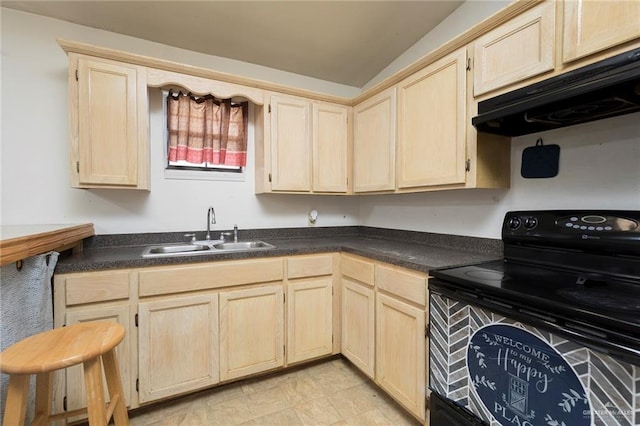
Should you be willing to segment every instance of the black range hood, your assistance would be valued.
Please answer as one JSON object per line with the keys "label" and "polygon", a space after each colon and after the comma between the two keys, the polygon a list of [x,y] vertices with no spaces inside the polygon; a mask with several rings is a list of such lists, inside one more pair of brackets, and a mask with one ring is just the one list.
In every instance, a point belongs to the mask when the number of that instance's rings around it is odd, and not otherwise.
{"label": "black range hood", "polygon": [[597,120],[640,111],[640,48],[638,48],[549,79],[478,103],[478,115],[472,119],[472,124],[480,132],[511,136],[518,136]]}

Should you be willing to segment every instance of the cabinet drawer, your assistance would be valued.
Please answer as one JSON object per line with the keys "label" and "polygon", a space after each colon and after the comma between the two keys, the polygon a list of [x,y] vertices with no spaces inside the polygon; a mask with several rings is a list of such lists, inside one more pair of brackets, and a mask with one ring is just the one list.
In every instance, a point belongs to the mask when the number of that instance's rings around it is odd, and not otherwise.
{"label": "cabinet drawer", "polygon": [[409,271],[401,268],[389,266],[376,265],[376,284],[379,290],[395,295],[422,306],[426,306],[426,275]]}
{"label": "cabinet drawer", "polygon": [[341,271],[342,275],[349,277],[371,286],[374,286],[374,267],[373,263],[365,261],[355,257],[343,255],[341,259]]}
{"label": "cabinet drawer", "polygon": [[73,305],[122,299],[127,299],[129,296],[129,270],[121,271],[97,272],[67,276],[63,278],[65,282],[65,291],[66,305]]}
{"label": "cabinet drawer", "polygon": [[139,293],[140,297],[172,293],[193,291],[265,282],[279,281],[283,279],[283,262],[281,258],[274,259],[246,260],[227,262],[220,262],[148,269],[139,271]]}
{"label": "cabinet drawer", "polygon": [[333,255],[328,254],[326,255],[302,256],[287,259],[288,272],[287,273],[288,278],[295,278],[316,276],[329,275],[333,274]]}

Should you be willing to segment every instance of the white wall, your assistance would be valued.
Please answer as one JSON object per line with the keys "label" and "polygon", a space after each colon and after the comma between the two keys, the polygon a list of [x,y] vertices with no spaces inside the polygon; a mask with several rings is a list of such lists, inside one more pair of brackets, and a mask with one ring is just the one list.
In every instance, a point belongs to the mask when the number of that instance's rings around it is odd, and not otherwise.
{"label": "white wall", "polygon": [[[509,190],[478,190],[446,191],[388,197],[382,196],[362,197],[360,216],[363,225],[390,228],[496,238],[500,238],[501,223],[505,213],[510,210],[563,209],[621,209],[640,210],[640,113],[520,137],[512,139],[511,186]],[[545,144],[557,144],[561,147],[558,177],[545,179],[523,179],[520,174],[522,149],[534,145],[538,137],[543,138]]]}
{"label": "white wall", "polygon": [[[163,144],[159,114],[160,102],[157,92],[151,92],[152,109],[151,118],[151,192],[112,190],[80,190],[70,188],[68,159],[67,70],[66,56],[54,40],[60,37],[182,62],[348,97],[353,89],[279,71],[195,53],[128,37],[2,8],[1,73],[1,121],[0,222],[6,224],[94,222],[98,234],[189,230],[204,229],[206,208],[214,205],[219,219],[215,229],[227,229],[236,223],[242,228],[306,227],[306,213],[314,207],[321,213],[316,226],[362,225],[498,238],[502,217],[507,210],[555,208],[601,208],[640,209],[640,115],[636,114],[559,130],[516,138],[512,142],[512,184],[510,190],[480,190],[446,191],[418,194],[350,197],[279,195],[254,195],[252,168],[245,182],[204,182],[164,180],[161,160]],[[532,144],[541,135],[547,144],[561,145],[560,175],[554,179],[526,180],[519,176],[521,151]],[[395,64],[403,68],[402,59],[428,53],[436,41],[449,36],[441,31],[463,31],[451,22],[420,41]],[[456,21],[474,25],[484,3],[473,1],[459,7]],[[250,144],[248,164],[253,162],[253,148]]]}
{"label": "white wall", "polygon": [[436,27],[396,59],[364,86],[364,89],[371,87],[420,59],[424,56],[480,22],[508,5],[512,0],[467,0]]}
{"label": "white wall", "polygon": [[[499,238],[502,220],[506,212],[511,210],[577,208],[640,209],[640,113],[512,139],[511,186],[509,190],[477,190],[447,191],[387,196],[361,196],[360,217],[362,225],[389,228]],[[468,0],[439,25],[384,69],[366,85],[365,89],[374,85],[407,66],[509,4],[510,0]],[[559,176],[551,179],[523,179],[520,175],[521,157],[524,147],[535,145],[537,137],[543,137],[546,144],[558,144],[561,148]]]}
{"label": "white wall", "polygon": [[[68,151],[69,141],[67,104],[67,57],[55,40],[59,37],[181,62],[343,96],[352,96],[357,89],[244,63],[195,53],[133,38],[2,8],[1,73],[2,90],[1,141],[1,221],[2,225],[37,223],[65,223],[94,222],[97,234],[193,230],[205,229],[207,206],[214,205],[218,218],[216,229],[228,229],[236,223],[242,228],[307,227],[307,212],[314,207],[320,212],[316,227],[359,224],[357,200],[352,198],[309,196],[254,195],[254,168],[249,168],[245,182],[226,182],[165,180],[163,176],[161,102],[157,91],[152,92],[151,131],[151,192],[122,190],[83,190],[70,188]],[[253,144],[249,144],[248,162],[253,165]]]}

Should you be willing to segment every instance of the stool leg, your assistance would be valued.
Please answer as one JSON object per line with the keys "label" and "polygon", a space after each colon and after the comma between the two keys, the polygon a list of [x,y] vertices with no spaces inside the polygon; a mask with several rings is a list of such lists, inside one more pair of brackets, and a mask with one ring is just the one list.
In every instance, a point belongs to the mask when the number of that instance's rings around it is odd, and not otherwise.
{"label": "stool leg", "polygon": [[111,399],[113,402],[114,395],[120,395],[113,413],[114,421],[116,426],[124,426],[129,425],[129,421],[126,406],[126,402],[122,386],[119,369],[115,349],[114,349],[103,354],[102,359],[108,388]]}
{"label": "stool leg", "polygon": [[88,360],[83,363],[85,383],[87,398],[88,421],[91,426],[107,426],[106,412],[105,407],[105,402],[102,379],[102,370],[100,360],[100,356],[92,359]]}
{"label": "stool leg", "polygon": [[30,377],[29,375],[11,375],[8,388],[5,409],[3,424],[6,425],[25,425],[26,406],[28,397]]}
{"label": "stool leg", "polygon": [[37,373],[36,380],[36,392],[34,424],[49,424],[48,419],[51,414],[52,408],[52,372]]}

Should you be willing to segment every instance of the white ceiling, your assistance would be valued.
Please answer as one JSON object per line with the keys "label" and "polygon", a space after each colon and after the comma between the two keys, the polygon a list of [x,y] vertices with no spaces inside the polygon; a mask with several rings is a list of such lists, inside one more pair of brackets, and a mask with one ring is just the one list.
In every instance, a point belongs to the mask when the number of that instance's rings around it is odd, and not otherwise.
{"label": "white ceiling", "polygon": [[71,1],[0,1],[3,7],[20,10],[203,53],[229,58],[360,88],[455,10],[465,0],[379,1],[224,1],[115,1],[93,0]]}

